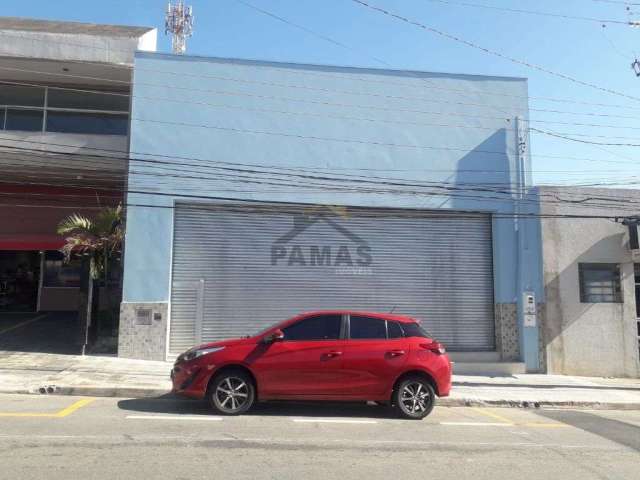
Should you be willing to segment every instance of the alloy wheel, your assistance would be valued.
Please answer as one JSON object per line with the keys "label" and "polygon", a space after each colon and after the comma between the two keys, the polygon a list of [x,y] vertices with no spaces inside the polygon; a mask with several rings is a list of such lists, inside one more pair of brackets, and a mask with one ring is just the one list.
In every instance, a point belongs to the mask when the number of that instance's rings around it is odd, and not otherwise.
{"label": "alloy wheel", "polygon": [[427,411],[427,409],[431,400],[431,394],[427,388],[420,382],[411,382],[404,385],[400,394],[400,402],[402,402],[403,409],[407,411],[410,415],[419,415],[423,412]]}
{"label": "alloy wheel", "polygon": [[217,386],[214,393],[214,400],[218,408],[228,413],[233,413],[242,410],[250,399],[250,388],[246,381],[238,377],[230,376],[223,379]]}

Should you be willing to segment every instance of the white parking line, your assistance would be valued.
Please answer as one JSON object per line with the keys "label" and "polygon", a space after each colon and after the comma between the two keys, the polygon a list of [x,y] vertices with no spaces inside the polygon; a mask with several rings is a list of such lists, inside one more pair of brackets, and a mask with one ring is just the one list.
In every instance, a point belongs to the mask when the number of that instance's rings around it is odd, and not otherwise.
{"label": "white parking line", "polygon": [[170,416],[148,415],[133,415],[129,416],[126,416],[126,419],[141,420],[169,420],[180,421],[184,420],[191,421],[219,421],[223,420],[222,417],[202,416]]}
{"label": "white parking line", "polygon": [[292,421],[298,423],[326,423],[349,424],[377,424],[378,422],[374,420],[367,420],[345,419],[337,419],[315,418],[293,418]]}
{"label": "white parking line", "polygon": [[440,422],[440,425],[449,426],[492,426],[503,427],[514,426],[514,423],[502,423],[480,422]]}

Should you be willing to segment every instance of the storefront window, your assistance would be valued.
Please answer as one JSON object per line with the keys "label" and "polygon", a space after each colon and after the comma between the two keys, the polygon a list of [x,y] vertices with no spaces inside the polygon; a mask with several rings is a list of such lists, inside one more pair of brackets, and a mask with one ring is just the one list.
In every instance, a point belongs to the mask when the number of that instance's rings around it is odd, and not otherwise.
{"label": "storefront window", "polygon": [[73,261],[70,263],[65,263],[63,254],[56,251],[47,251],[45,255],[44,268],[43,287],[72,287],[76,288],[80,286],[80,275],[81,277],[80,265],[78,261]]}
{"label": "storefront window", "polygon": [[15,312],[21,312],[34,311],[36,307],[38,288],[40,258],[38,252],[30,251],[0,251],[0,312],[8,311]]}

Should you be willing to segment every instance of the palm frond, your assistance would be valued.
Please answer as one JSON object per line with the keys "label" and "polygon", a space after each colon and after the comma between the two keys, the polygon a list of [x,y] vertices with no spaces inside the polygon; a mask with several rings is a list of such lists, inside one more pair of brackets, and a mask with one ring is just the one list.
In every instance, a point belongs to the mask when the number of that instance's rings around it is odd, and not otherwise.
{"label": "palm frond", "polygon": [[120,205],[117,207],[107,207],[101,210],[96,217],[95,222],[95,229],[98,234],[102,236],[109,235],[115,231],[116,229],[120,227],[122,220],[122,209]]}
{"label": "palm frond", "polygon": [[66,235],[74,232],[91,233],[94,226],[92,221],[88,218],[80,214],[74,213],[64,219],[58,224],[57,229],[57,233],[60,235]]}
{"label": "palm frond", "polygon": [[65,239],[65,245],[60,249],[68,263],[72,258],[83,257],[90,259],[90,269],[92,278],[97,279],[104,273],[105,265],[112,258],[121,252],[122,245],[124,238],[124,229],[122,223],[122,208],[120,204],[116,207],[107,207],[101,210],[93,220],[77,213],[71,215],[59,223],[57,231],[61,235],[68,235]]}

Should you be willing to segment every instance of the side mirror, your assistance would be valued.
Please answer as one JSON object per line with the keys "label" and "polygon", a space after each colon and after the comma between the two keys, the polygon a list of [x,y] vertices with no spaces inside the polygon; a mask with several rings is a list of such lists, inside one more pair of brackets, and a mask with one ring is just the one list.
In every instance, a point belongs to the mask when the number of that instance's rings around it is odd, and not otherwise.
{"label": "side mirror", "polygon": [[278,329],[263,338],[263,343],[270,344],[278,341],[282,341],[284,338],[284,334],[282,330]]}

